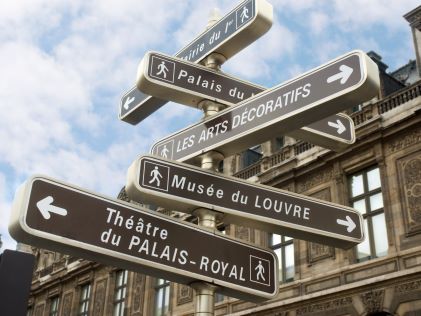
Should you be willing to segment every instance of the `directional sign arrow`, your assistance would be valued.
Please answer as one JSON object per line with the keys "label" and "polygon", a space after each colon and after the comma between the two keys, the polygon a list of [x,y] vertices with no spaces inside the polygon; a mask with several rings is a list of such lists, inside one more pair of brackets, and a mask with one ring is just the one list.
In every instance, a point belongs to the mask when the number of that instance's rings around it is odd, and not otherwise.
{"label": "directional sign arrow", "polygon": [[336,123],[329,121],[328,120],[328,125],[336,129],[337,134],[339,134],[339,135],[346,131],[346,127],[345,126],[342,122],[341,120],[336,120]]}
{"label": "directional sign arrow", "polygon": [[[265,91],[240,103],[236,106],[228,108],[213,116],[159,141],[152,147],[151,152],[160,156],[166,147],[169,159],[184,161],[192,160],[199,155],[210,150],[216,150],[228,157],[269,139],[295,131],[306,125],[320,120],[333,114],[370,99],[377,95],[380,83],[377,65],[364,53],[360,51],[353,51],[292,80]],[[345,64],[354,70],[345,84],[335,81],[328,83],[326,79],[337,73],[338,68]],[[332,129],[327,125],[323,129]]]}
{"label": "directional sign arrow", "polygon": [[[224,294],[246,300],[257,301],[274,298],[278,291],[278,267],[277,258],[274,252],[237,240],[230,238],[212,230],[199,229],[196,225],[178,221],[170,217],[118,200],[108,198],[47,177],[35,176],[27,181],[20,189],[15,197],[9,230],[12,237],[18,241],[42,248],[69,254],[97,262],[130,270],[184,284],[190,284],[198,280],[218,285],[218,291]],[[59,213],[64,216],[52,216],[48,220],[39,209],[39,205],[50,212]],[[51,206],[53,198],[55,203],[67,211],[65,216],[63,211]],[[262,273],[257,272],[263,269]]]}
{"label": "directional sign arrow", "polygon": [[347,232],[351,232],[356,228],[356,224],[355,223],[351,218],[351,217],[347,215],[346,218],[346,220],[338,219],[337,218],[337,223],[340,225],[347,227]]}
{"label": "directional sign arrow", "polygon": [[340,71],[340,72],[327,78],[327,83],[331,83],[335,81],[340,80],[340,84],[345,84],[350,77],[353,72],[353,68],[350,67],[346,65],[340,65],[339,69]]}
{"label": "directional sign arrow", "polygon": [[[137,84],[139,89],[145,93],[161,98],[191,106],[198,107],[201,101],[205,99],[229,106],[233,106],[266,90],[266,88],[212,70],[206,67],[163,54],[149,51],[144,57],[139,66]],[[355,141],[354,123],[346,114],[335,114],[286,135],[297,138],[337,151],[343,150]],[[336,122],[341,126],[336,130],[329,128],[331,121]]]}
{"label": "directional sign arrow", "polygon": [[43,217],[47,220],[51,218],[51,214],[49,213],[54,213],[58,215],[65,216],[67,215],[67,210],[63,208],[58,207],[51,204],[52,202],[53,204],[54,200],[52,196],[47,196],[41,200],[36,203],[37,207],[41,213]]}
{"label": "directional sign arrow", "polygon": [[130,105],[134,100],[135,102],[135,98],[136,97],[132,96],[129,95],[124,102],[124,106],[123,104],[124,109],[128,110]]}
{"label": "directional sign arrow", "polygon": [[356,245],[364,240],[362,225],[363,220],[361,215],[355,210],[351,208],[258,184],[254,184],[236,178],[225,176],[182,163],[167,160],[153,156],[142,156],[130,166],[127,176],[126,191],[130,199],[143,203],[149,203],[159,206],[184,212],[192,212],[199,207],[207,208],[224,213],[223,222],[258,228],[266,231],[306,240],[327,244],[346,249]]}
{"label": "directional sign arrow", "polygon": [[[202,33],[182,49],[174,56],[193,62],[199,62],[213,52],[221,54],[227,60],[246,47],[267,32],[272,25],[273,13],[272,5],[265,0],[245,0],[217,22],[211,27]],[[167,101],[146,95],[140,92],[136,92],[136,86],[125,93],[120,104],[119,119],[134,125],[140,122],[162,106],[166,104]],[[127,108],[124,107],[126,97],[137,95],[136,100]]]}

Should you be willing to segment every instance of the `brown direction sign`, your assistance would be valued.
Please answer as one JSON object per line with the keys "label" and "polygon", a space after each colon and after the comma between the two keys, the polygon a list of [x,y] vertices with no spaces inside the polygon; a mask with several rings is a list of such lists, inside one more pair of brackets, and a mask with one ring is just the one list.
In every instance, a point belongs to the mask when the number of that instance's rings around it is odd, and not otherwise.
{"label": "brown direction sign", "polygon": [[362,51],[353,51],[294,79],[263,92],[240,103],[236,106],[228,108],[211,117],[184,129],[161,140],[152,146],[151,152],[162,157],[180,161],[188,161],[207,151],[215,150],[227,156],[231,155],[272,138],[299,129],[304,126],[372,98],[377,95],[379,87],[379,77],[377,65]]}
{"label": "brown direction sign", "polygon": [[253,227],[267,231],[288,236],[343,248],[349,248],[363,241],[364,237],[362,224],[363,220],[361,215],[355,210],[351,208],[258,184],[252,184],[246,181],[222,175],[185,164],[167,160],[153,156],[143,156],[134,162],[129,169],[127,178],[126,189],[129,198],[136,201],[153,204],[171,209],[176,209],[187,213],[201,207],[224,213],[223,222]]}
{"label": "brown direction sign", "polygon": [[200,229],[194,225],[178,221],[158,213],[117,200],[111,199],[46,177],[36,176],[25,183],[15,199],[9,231],[13,238],[20,242],[116,266],[185,284],[200,280],[221,286],[220,292],[230,296],[255,301],[273,298],[278,292],[278,268],[276,255],[273,251],[260,248],[244,242],[232,239],[211,230]]}
{"label": "brown direction sign", "polygon": [[[245,0],[217,22],[211,27],[202,33],[182,49],[174,56],[193,62],[198,62],[204,59],[205,57],[214,52],[221,54],[224,58],[228,59],[246,47],[267,32],[272,25],[273,11],[272,5],[265,0]],[[135,86],[123,95],[120,104],[119,119],[134,125],[140,122],[162,106],[166,104],[167,101],[146,95],[140,92]]]}
{"label": "brown direction sign", "polygon": [[[180,103],[194,107],[198,107],[199,103],[205,99],[229,106],[235,105],[266,90],[265,88],[210,69],[206,67],[163,54],[149,51],[144,57],[139,66],[137,84],[139,90],[156,97]],[[343,149],[355,142],[355,135],[354,124],[350,117],[344,114],[335,114],[286,135],[305,140],[324,147],[338,151]]]}

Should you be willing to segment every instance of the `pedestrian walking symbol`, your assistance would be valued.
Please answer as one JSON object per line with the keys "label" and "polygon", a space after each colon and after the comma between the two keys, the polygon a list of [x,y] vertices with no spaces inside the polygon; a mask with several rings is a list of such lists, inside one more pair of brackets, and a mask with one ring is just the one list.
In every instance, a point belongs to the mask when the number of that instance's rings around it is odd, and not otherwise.
{"label": "pedestrian walking symbol", "polygon": [[160,58],[156,56],[152,56],[152,59],[149,70],[148,69],[149,76],[157,79],[161,81],[174,83],[175,69],[175,63],[169,60],[167,60]]}
{"label": "pedestrian walking symbol", "polygon": [[250,0],[241,7],[236,11],[236,27],[237,29],[243,25],[244,24],[250,21],[250,19],[254,16],[253,9],[254,9],[253,5],[253,1]]}
{"label": "pedestrian walking symbol", "polygon": [[158,146],[156,154],[166,159],[172,159],[174,146],[174,140],[171,140]]}
{"label": "pedestrian walking symbol", "polygon": [[144,165],[142,169],[143,171],[142,184],[143,186],[163,191],[168,192],[169,184],[169,171],[170,171],[169,167],[160,164],[152,163],[144,160]]}
{"label": "pedestrian walking symbol", "polygon": [[165,144],[162,149],[160,153],[160,156],[164,158],[168,158],[169,149],[168,149],[166,144]]}
{"label": "pedestrian walking symbol", "polygon": [[270,262],[268,260],[251,255],[250,256],[250,281],[268,286],[272,285],[271,284],[270,266]]}
{"label": "pedestrian walking symbol", "polygon": [[261,260],[259,260],[259,262],[258,266],[254,269],[257,270],[257,277],[256,275],[257,280],[263,279],[261,280],[265,281],[264,272],[265,270],[262,264]]}
{"label": "pedestrian walking symbol", "polygon": [[169,71],[165,64],[165,61],[163,61],[157,66],[159,67],[157,67],[159,71],[158,72],[156,75],[158,76],[162,75],[164,79],[165,78],[167,77],[167,72]]}
{"label": "pedestrian walking symbol", "polygon": [[151,171],[150,175],[152,178],[149,182],[149,184],[152,184],[156,182],[156,184],[159,188],[161,183],[160,177],[162,180],[162,176],[159,170],[158,166],[154,166],[156,167]]}
{"label": "pedestrian walking symbol", "polygon": [[248,10],[246,6],[244,6],[240,15],[241,21],[241,23],[244,23],[244,20],[249,18],[248,14]]}

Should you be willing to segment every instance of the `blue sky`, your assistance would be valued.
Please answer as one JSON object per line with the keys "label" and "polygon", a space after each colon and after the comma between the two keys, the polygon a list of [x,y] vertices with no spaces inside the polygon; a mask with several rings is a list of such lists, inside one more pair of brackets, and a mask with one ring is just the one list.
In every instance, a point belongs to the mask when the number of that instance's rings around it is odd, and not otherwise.
{"label": "blue sky", "polygon": [[[202,116],[199,111],[173,103],[168,104],[136,126],[118,120],[118,107],[122,95],[134,85],[138,63],[147,51],[152,50],[173,54],[182,48],[204,30],[211,11],[217,7],[222,17],[240,2],[220,0],[199,1],[159,0],[32,0],[12,0],[0,2],[0,140],[0,230],[5,248],[14,249],[15,243],[6,232],[15,192],[18,186],[33,174],[44,174],[115,198],[125,181],[127,168],[138,155],[148,152],[153,143],[169,134],[197,121]],[[268,33],[228,61],[221,70],[243,79],[269,87],[276,85],[354,49],[377,51],[392,72],[415,57],[410,27],[402,16],[419,5],[419,0],[386,1],[382,0],[268,0],[274,7],[274,22]]]}

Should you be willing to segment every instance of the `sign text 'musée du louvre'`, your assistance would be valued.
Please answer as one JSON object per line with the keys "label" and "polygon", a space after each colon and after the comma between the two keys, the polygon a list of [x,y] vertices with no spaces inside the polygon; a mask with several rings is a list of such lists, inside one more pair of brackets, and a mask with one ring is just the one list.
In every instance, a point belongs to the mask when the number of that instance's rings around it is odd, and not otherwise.
{"label": "sign text 'mus\u00e9e du louvre'", "polygon": [[[272,25],[273,11],[272,5],[265,0],[245,0],[191,42],[174,55],[192,62],[198,62],[204,59],[208,55],[214,52],[221,54],[227,59],[231,57],[253,42],[267,32]],[[162,106],[166,104],[167,101],[146,95],[140,91],[135,86],[123,95],[119,109],[119,119],[131,124],[137,124]]]}
{"label": "sign text 'mus\u00e9e du louvre'", "polygon": [[236,106],[228,108],[205,120],[190,126],[155,143],[151,150],[153,154],[169,159],[181,161],[188,161],[207,151],[216,150],[227,156],[234,154],[270,139],[298,129],[305,125],[346,109],[353,105],[366,101],[376,96],[379,86],[379,77],[377,65],[364,53],[360,51],[353,51],[294,79],[270,89],[242,102]]}
{"label": "sign text 'mus\u00e9e du louvre'", "polygon": [[255,301],[272,298],[278,293],[278,265],[276,256],[273,251],[260,248],[241,241],[232,239],[212,230],[206,230],[184,222],[117,200],[108,198],[47,177],[35,176],[25,183],[15,197],[9,230],[11,235],[15,240],[39,247],[143,273],[176,282],[186,284],[199,280],[221,286],[220,291],[230,296]]}
{"label": "sign text 'mus\u00e9e du louvre'", "polygon": [[306,240],[327,244],[342,248],[349,248],[361,242],[364,237],[363,231],[362,216],[352,208],[273,188],[222,175],[185,164],[167,160],[154,156],[142,156],[134,162],[128,170],[126,188],[127,195],[132,200],[155,205],[184,212],[192,212],[199,207],[210,209],[223,213],[223,219],[224,223],[254,227],[266,231]]}
{"label": "sign text 'mus\u00e9e du louvre'", "polygon": [[[266,90],[266,88],[210,69],[204,66],[156,52],[149,52],[143,58],[138,68],[137,85],[139,90],[156,97],[194,107],[199,107],[201,100],[209,100],[229,106],[233,106]],[[353,121],[349,116],[341,113],[334,114],[294,131],[286,134],[292,137],[302,139],[332,150],[339,151],[347,147],[355,141],[355,133]]]}

